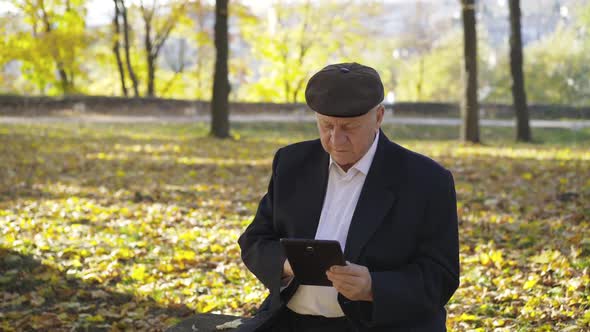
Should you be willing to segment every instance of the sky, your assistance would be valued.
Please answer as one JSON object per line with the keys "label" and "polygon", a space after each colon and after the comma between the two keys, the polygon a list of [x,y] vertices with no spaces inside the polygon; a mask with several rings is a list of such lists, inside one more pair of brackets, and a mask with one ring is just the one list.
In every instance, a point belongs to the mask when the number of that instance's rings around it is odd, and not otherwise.
{"label": "sky", "polygon": [[[113,2],[105,0],[88,0],[88,16],[87,20],[89,25],[99,25],[106,24],[110,23],[112,19],[111,17],[113,10]],[[256,10],[263,10],[268,7],[272,0],[246,0],[248,1],[243,1]],[[129,3],[139,3],[139,0],[128,0]],[[167,1],[165,0],[158,0],[164,3]],[[207,0],[213,4],[214,0]]]}
{"label": "sky", "polygon": [[[89,25],[97,25],[108,24],[112,20],[111,16],[113,11],[113,2],[109,0],[88,0],[88,12],[87,21]],[[242,2],[247,4],[256,11],[264,11],[274,0],[246,0]],[[0,13],[10,12],[14,11],[14,7],[11,5],[9,0],[0,0]],[[127,0],[128,3],[139,3],[139,0]],[[387,0],[390,1],[411,1],[409,0]],[[213,4],[214,0],[207,0]],[[165,2],[168,0],[160,0],[159,1]]]}
{"label": "sky", "polygon": [[[90,25],[108,24],[112,19],[110,16],[112,15],[113,7],[112,1],[102,0],[89,0],[88,21]],[[242,3],[246,4],[256,12],[264,11],[268,6],[278,0],[243,0]],[[415,0],[382,0],[385,2],[410,2]],[[139,0],[127,0],[132,3],[139,3]],[[207,0],[211,3],[214,3],[214,0]],[[166,2],[166,0],[158,0],[161,1]],[[285,0],[279,0],[284,2]],[[286,0],[290,1],[294,0]]]}
{"label": "sky", "polygon": [[[88,0],[88,12],[87,21],[89,25],[93,26],[107,24],[112,20],[113,2],[109,0]],[[258,12],[263,11],[273,2],[278,0],[245,0],[242,2],[253,8],[253,10]],[[9,0],[0,0],[0,13],[14,10]],[[391,3],[395,2],[410,2],[415,0],[384,0],[382,1]],[[139,3],[139,0],[127,0],[131,3]],[[213,4],[214,0],[207,0]],[[167,0],[159,0],[165,2]],[[504,1],[506,0],[499,0]]]}

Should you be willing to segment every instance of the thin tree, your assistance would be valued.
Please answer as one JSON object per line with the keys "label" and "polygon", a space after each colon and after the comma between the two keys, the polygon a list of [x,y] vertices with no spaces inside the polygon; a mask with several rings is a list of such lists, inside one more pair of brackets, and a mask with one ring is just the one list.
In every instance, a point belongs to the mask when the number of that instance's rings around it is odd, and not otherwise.
{"label": "thin tree", "polygon": [[169,50],[165,48],[164,55],[164,59],[169,67],[173,70],[174,74],[164,85],[160,92],[162,96],[166,96],[166,95],[172,87],[174,83],[184,72],[186,65],[191,63],[187,63],[186,56],[187,50],[186,43],[186,39],[180,39],[177,45]]}
{"label": "thin tree", "polygon": [[[314,36],[311,32],[311,11],[314,10],[310,0],[308,0],[303,4],[302,11],[303,19],[299,33],[288,34],[286,33],[283,34],[281,43],[287,46],[291,39],[296,41],[293,49],[286,47],[278,48],[282,61],[282,69],[284,78],[283,85],[285,97],[285,103],[296,103],[299,94],[304,85],[306,76],[302,76],[295,80],[288,74],[293,66],[302,67],[307,54],[311,49],[314,43]],[[278,24],[282,26],[287,26],[290,24],[288,16],[291,12],[284,12],[280,10],[275,10]],[[294,51],[296,55],[295,63],[292,64],[291,55]],[[285,14],[286,18],[281,14]]]}
{"label": "thin tree", "polygon": [[183,0],[180,4],[173,3],[169,4],[170,14],[162,19],[164,23],[160,26],[155,23],[157,7],[157,0],[154,0],[151,6],[145,6],[142,0],[140,3],[140,7],[144,24],[144,45],[146,57],[147,69],[147,96],[151,97],[155,96],[155,87],[157,60],[160,54],[161,49],[168,38],[171,32],[176,25],[179,17],[184,10],[186,4]]}
{"label": "thin tree", "polygon": [[135,74],[131,61],[130,50],[131,46],[130,39],[130,28],[128,20],[128,14],[126,5],[124,0],[114,0],[119,2],[120,12],[123,22],[123,26],[124,46],[126,62],[127,71],[132,82],[134,93],[134,97],[139,97],[139,87],[138,80]]}
{"label": "thin tree", "polygon": [[228,76],[228,0],[216,0],[215,11],[215,43],[216,53],[215,68],[211,108],[212,119],[211,124],[211,135],[220,138],[225,138],[229,137],[229,103],[228,99],[230,90],[230,86]]}
{"label": "thin tree", "polygon": [[521,37],[521,13],[519,0],[509,0],[510,14],[510,64],[512,80],[512,94],[517,123],[516,129],[517,129],[516,137],[517,141],[530,142],[532,138],[529,123],[529,114],[527,104],[523,70],[522,38]]}
{"label": "thin tree", "polygon": [[120,12],[118,0],[114,0],[115,11],[113,19],[113,26],[114,32],[113,43],[113,47],[112,49],[115,56],[119,73],[121,83],[121,87],[123,95],[127,97],[128,96],[128,92],[125,79],[125,72],[120,52],[120,35],[121,25],[119,20],[121,15],[120,16]]}
{"label": "thin tree", "polygon": [[206,62],[209,58],[213,58],[213,56],[204,56],[209,51],[213,52],[211,45],[212,38],[207,30],[208,25],[206,20],[210,13],[214,11],[213,7],[201,1],[195,1],[192,6],[192,12],[197,22],[196,28],[198,32],[196,36],[196,48],[197,56],[195,60],[195,67],[194,71],[196,78],[195,82],[196,86],[195,95],[196,99],[203,99],[212,91],[207,88],[210,81],[210,75],[208,73],[209,67]]}
{"label": "thin tree", "polygon": [[[60,78],[62,91],[64,95],[68,95],[71,91],[73,87],[73,83],[71,78],[68,75],[66,71],[62,60],[60,59],[58,50],[52,50],[52,55],[55,61],[58,73]],[[43,24],[45,33],[49,34],[53,33],[53,24],[50,20],[50,12],[46,8],[44,0],[40,0],[36,3],[38,4],[42,22]],[[67,2],[66,10],[70,12],[71,8]]]}
{"label": "thin tree", "polygon": [[479,134],[479,109],[477,92],[478,88],[477,75],[477,40],[476,29],[475,0],[461,0],[462,8],[462,16],[464,36],[464,89],[461,107],[461,112],[462,122],[460,132],[461,140],[475,143],[479,143],[480,139]]}

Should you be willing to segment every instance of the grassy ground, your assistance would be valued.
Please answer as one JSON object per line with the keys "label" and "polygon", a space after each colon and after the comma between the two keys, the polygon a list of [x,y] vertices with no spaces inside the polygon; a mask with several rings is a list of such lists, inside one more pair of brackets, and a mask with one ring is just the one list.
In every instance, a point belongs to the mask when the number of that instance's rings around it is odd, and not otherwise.
{"label": "grassy ground", "polygon": [[[259,200],[266,189],[273,152],[280,146],[316,136],[315,127],[309,124],[263,124],[234,125],[235,140],[223,141],[208,137],[205,124],[177,125],[78,124],[0,125],[0,330],[126,330],[161,330],[195,311],[250,315],[267,292],[241,264],[236,239],[251,219]],[[462,272],[461,287],[448,305],[450,330],[549,331],[557,330],[582,331],[590,329],[590,149],[590,130],[534,130],[535,144],[513,144],[511,128],[482,128],[483,145],[466,145],[456,142],[458,128],[440,127],[388,126],[383,129],[394,141],[436,159],[455,174],[459,204]]]}

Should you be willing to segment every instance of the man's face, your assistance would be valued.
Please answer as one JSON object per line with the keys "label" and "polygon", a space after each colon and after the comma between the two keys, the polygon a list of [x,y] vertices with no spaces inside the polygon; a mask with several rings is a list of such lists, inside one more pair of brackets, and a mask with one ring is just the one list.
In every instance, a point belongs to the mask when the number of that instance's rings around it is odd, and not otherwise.
{"label": "man's face", "polygon": [[384,110],[383,106],[380,105],[363,115],[349,118],[335,117],[328,116],[316,113],[317,121],[321,142],[323,147],[330,155],[334,161],[346,171],[359,160],[360,160],[369,149],[373,142],[374,136],[382,121]]}

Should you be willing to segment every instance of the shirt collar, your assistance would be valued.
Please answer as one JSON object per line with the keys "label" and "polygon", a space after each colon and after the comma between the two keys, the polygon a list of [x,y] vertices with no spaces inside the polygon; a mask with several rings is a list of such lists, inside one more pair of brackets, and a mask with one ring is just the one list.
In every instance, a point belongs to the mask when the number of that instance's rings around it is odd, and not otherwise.
{"label": "shirt collar", "polygon": [[[352,166],[349,170],[355,169],[362,173],[366,176],[372,163],[376,150],[378,142],[379,132],[379,128],[376,132],[374,140],[371,146],[364,156]],[[344,173],[346,173],[341,169],[339,165],[335,163],[335,162],[330,155],[330,159],[329,168],[333,164],[340,170]]]}

